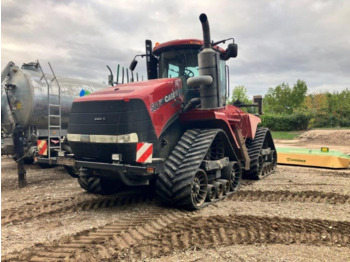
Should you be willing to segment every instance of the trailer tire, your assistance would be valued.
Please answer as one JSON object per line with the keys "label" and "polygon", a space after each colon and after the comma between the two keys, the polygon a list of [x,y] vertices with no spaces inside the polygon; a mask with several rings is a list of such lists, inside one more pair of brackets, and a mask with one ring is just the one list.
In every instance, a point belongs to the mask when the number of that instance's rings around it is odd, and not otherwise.
{"label": "trailer tire", "polygon": [[[64,166],[65,169],[71,177],[76,178],[80,177],[79,176],[79,168],[75,166]],[[67,144],[62,144],[62,149],[68,153],[72,154],[72,150],[71,147]]]}
{"label": "trailer tire", "polygon": [[104,177],[96,176],[91,175],[89,171],[81,171],[79,178],[78,176],[78,181],[79,185],[89,193],[104,195],[109,195],[115,193],[119,191],[121,187],[121,183],[118,181],[111,180]]}
{"label": "trailer tire", "polygon": [[71,177],[76,178],[80,177],[79,176],[79,169],[75,167],[68,166],[64,166],[65,169]]}

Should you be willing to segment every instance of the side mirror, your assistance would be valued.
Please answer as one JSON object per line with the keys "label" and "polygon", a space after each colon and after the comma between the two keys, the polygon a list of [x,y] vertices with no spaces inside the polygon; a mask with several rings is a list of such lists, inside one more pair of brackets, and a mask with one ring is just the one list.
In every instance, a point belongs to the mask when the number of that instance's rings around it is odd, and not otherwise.
{"label": "side mirror", "polygon": [[233,43],[232,43],[230,44],[229,44],[225,52],[226,53],[224,53],[220,55],[222,59],[227,60],[231,58],[233,58],[237,57],[238,53],[238,48],[237,44]]}
{"label": "side mirror", "polygon": [[238,52],[238,48],[237,44],[233,43],[232,43],[230,44],[229,44],[226,50],[227,54],[228,52],[229,57],[235,58],[236,56],[237,58]]}
{"label": "side mirror", "polygon": [[131,71],[134,71],[135,67],[136,68],[138,61],[134,59],[133,60],[130,65],[129,68]]}

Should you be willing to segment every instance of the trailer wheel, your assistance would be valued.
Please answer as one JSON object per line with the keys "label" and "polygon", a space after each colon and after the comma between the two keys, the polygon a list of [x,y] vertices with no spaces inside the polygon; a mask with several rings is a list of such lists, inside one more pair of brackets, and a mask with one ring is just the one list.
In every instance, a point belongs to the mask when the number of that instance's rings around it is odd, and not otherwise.
{"label": "trailer wheel", "polygon": [[88,192],[91,193],[96,194],[107,195],[115,193],[119,191],[121,187],[121,182],[117,181],[103,177],[93,175],[92,173],[96,171],[86,170],[88,171],[81,171],[78,180],[79,185]]}
{"label": "trailer wheel", "polygon": [[24,164],[29,164],[27,165],[32,164],[33,164],[34,160],[34,158],[32,157],[28,157],[24,158]]}
{"label": "trailer wheel", "polygon": [[[70,166],[64,166],[65,169],[71,177],[76,178],[80,177],[79,176],[79,168],[75,166],[74,167]],[[62,149],[68,153],[72,154],[72,150],[71,147],[67,144],[62,144]]]}
{"label": "trailer wheel", "polygon": [[79,169],[77,167],[65,166],[64,167],[65,169],[71,177],[76,178],[80,177],[79,176]]}

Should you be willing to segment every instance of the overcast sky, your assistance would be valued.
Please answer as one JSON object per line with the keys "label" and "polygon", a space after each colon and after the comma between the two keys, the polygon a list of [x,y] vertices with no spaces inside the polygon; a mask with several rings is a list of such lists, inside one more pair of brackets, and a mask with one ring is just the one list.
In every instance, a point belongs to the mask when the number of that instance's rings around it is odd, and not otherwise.
{"label": "overcast sky", "polygon": [[[201,13],[206,13],[210,24],[212,40],[216,41],[233,36],[239,47],[238,58],[229,60],[231,88],[238,85],[243,85],[247,88],[249,97],[256,94],[264,95],[269,87],[274,87],[283,82],[293,85],[299,79],[306,81],[310,93],[328,91],[340,91],[350,87],[350,1],[342,0],[333,1],[313,0],[276,1],[230,0],[215,1],[205,0],[197,1],[188,0],[172,1],[150,0],[136,1],[129,0],[1,0],[1,69],[11,60],[18,64],[39,60],[48,73],[47,61],[51,63],[57,75],[91,80],[98,82],[107,81],[107,64],[115,71],[118,64],[128,67],[134,55],[144,53],[144,39],[151,39],[153,43],[184,38],[202,38],[201,26],[198,18]],[[144,74],[145,60],[140,58],[136,71]]]}

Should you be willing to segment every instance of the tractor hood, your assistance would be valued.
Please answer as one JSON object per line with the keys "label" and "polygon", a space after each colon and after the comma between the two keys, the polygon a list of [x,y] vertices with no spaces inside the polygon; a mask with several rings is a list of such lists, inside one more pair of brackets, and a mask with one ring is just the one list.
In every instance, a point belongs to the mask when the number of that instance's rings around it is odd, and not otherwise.
{"label": "tractor hood", "polygon": [[140,82],[136,82],[110,87],[90,94],[86,96],[81,97],[74,100],[74,104],[87,103],[94,107],[94,102],[111,101],[122,101],[124,104],[136,100],[141,100],[144,104],[152,121],[157,137],[159,137],[165,126],[175,119],[180,112],[183,101],[182,86],[182,81],[178,78],[165,78],[163,79],[159,79]]}
{"label": "tractor hood", "polygon": [[109,87],[105,89],[92,93],[86,96],[81,97],[74,100],[74,102],[94,101],[115,100],[141,99],[145,101],[148,100],[151,102],[156,101],[170,94],[173,91],[182,89],[182,84],[180,79],[176,78],[165,78],[163,79],[159,79],[140,82],[136,82]]}

